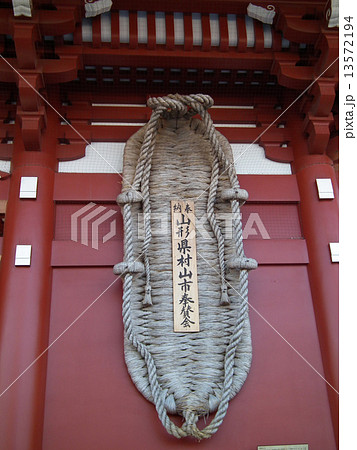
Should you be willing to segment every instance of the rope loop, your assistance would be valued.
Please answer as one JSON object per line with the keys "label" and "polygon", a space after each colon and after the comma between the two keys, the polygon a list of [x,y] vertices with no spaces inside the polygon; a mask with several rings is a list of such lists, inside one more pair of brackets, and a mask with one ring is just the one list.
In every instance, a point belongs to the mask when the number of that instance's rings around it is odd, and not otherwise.
{"label": "rope loop", "polygon": [[202,107],[205,111],[206,110],[213,106],[214,102],[212,98],[208,95],[200,94],[185,95],[175,94],[169,94],[169,99],[175,99],[179,101],[187,107],[187,112],[186,117],[192,116],[198,113],[199,115],[202,111]]}
{"label": "rope loop", "polygon": [[187,114],[188,110],[187,106],[176,98],[172,98],[168,96],[164,96],[166,97],[162,97],[150,98],[148,99],[147,104],[153,111],[160,112],[160,115],[165,118],[177,118],[185,116]]}

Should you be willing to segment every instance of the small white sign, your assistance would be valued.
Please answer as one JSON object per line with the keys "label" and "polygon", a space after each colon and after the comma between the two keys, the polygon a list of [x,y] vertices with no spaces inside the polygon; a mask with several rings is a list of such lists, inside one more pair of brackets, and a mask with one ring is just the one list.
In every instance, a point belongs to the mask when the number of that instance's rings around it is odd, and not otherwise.
{"label": "small white sign", "polygon": [[22,198],[37,198],[37,191],[38,177],[21,177],[20,192],[19,197]]}
{"label": "small white sign", "polygon": [[31,256],[32,246],[30,245],[17,245],[16,247],[15,260],[15,266],[30,266],[31,264]]}
{"label": "small white sign", "polygon": [[339,262],[339,243],[337,242],[333,242],[335,243],[329,243],[331,258],[331,262]]}
{"label": "small white sign", "polygon": [[324,178],[322,179],[316,179],[316,181],[318,192],[319,199],[334,199],[334,194],[332,182],[330,178]]}

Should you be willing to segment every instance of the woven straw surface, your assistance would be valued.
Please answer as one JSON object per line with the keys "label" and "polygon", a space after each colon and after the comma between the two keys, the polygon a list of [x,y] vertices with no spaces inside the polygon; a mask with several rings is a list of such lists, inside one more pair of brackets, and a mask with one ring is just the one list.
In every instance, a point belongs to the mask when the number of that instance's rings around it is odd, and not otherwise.
{"label": "woven straw surface", "polygon": [[[215,411],[221,399],[225,375],[224,360],[227,346],[241,306],[247,299],[246,285],[242,288],[238,270],[227,270],[226,275],[230,305],[220,306],[221,283],[216,239],[208,222],[204,223],[209,237],[197,234],[197,259],[200,325],[200,333],[173,333],[172,250],[171,246],[170,201],[177,199],[195,200],[196,221],[206,214],[207,208],[208,190],[211,181],[212,155],[208,138],[204,136],[204,128],[201,120],[181,118],[168,120],[161,119],[153,154],[149,185],[152,219],[161,215],[169,221],[166,233],[153,232],[148,254],[151,272],[152,306],[142,307],[145,288],[145,274],[133,274],[133,284],[130,302],[133,331],[139,341],[146,345],[153,357],[156,366],[158,381],[166,394],[165,407],[169,413],[181,413],[192,410],[199,416]],[[242,337],[235,351],[233,382],[230,391],[230,399],[239,391],[247,376],[251,362],[251,344],[249,319],[247,312],[243,319],[244,323]],[[125,359],[131,377],[138,389],[148,400],[153,401],[153,397],[148,379],[148,368],[143,358],[125,335]],[[124,154],[123,191],[129,189],[133,180],[146,126],[127,141]],[[231,214],[231,203],[221,200],[221,191],[231,187],[227,175],[223,174],[219,178],[215,209],[218,223],[224,228],[224,223],[220,218],[221,214]],[[132,203],[134,257],[140,259],[143,243],[138,232],[138,220],[142,211],[142,203]],[[225,261],[235,256],[235,247],[232,239],[225,239]],[[230,145],[222,135],[217,135],[228,161],[233,161]]]}

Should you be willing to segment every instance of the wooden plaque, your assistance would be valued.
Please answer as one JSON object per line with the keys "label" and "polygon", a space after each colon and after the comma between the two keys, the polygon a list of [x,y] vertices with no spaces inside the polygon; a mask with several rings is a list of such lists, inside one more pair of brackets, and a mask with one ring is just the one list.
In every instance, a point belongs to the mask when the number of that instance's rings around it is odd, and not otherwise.
{"label": "wooden plaque", "polygon": [[194,202],[186,200],[171,201],[172,242],[173,288],[174,316],[174,332],[199,332],[199,312],[198,295],[197,272],[196,245],[195,215],[194,212]]}

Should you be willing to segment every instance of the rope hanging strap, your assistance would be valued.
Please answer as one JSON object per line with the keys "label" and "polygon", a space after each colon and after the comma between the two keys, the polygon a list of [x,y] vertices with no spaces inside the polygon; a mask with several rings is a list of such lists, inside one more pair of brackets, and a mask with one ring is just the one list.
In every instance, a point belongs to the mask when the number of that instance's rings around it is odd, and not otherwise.
{"label": "rope hanging strap", "polygon": [[[245,257],[243,248],[242,227],[240,216],[240,207],[248,198],[247,192],[240,188],[233,166],[228,160],[207,109],[213,105],[213,101],[209,96],[200,94],[196,95],[182,96],[177,94],[163,97],[149,99],[148,104],[153,112],[146,126],[131,186],[117,197],[117,202],[123,207],[124,229],[125,261],[114,266],[114,273],[124,278],[123,306],[123,317],[125,337],[145,363],[148,383],[152,399],[162,423],[168,432],[177,437],[193,436],[199,439],[208,438],[216,432],[226,413],[232,393],[238,347],[242,339],[247,340],[247,329],[250,337],[247,296],[247,278],[249,270],[256,268],[257,264],[254,260]],[[188,121],[197,113],[202,117],[203,137],[210,142],[211,170],[206,207],[207,218],[216,242],[219,267],[220,289],[219,306],[230,308],[230,286],[226,279],[227,270],[237,270],[239,274],[239,294],[241,299],[236,318],[226,345],[222,362],[223,383],[216,414],[209,425],[201,430],[197,427],[197,421],[203,413],[190,407],[184,408],[180,411],[186,421],[181,427],[176,426],[169,417],[167,412],[170,393],[162,387],[162,383],[155,359],[148,345],[138,334],[133,321],[133,314],[148,315],[155,304],[155,292],[152,287],[152,275],[149,251],[153,237],[151,226],[152,208],[150,194],[150,178],[152,170],[152,163],[158,132],[162,119],[184,119]],[[220,178],[225,173],[231,188],[220,191],[220,201],[230,202],[233,218],[233,231],[234,251],[233,256],[227,261],[225,239],[216,216],[216,205]],[[133,229],[133,216],[132,209],[135,204],[141,204],[141,209],[144,216],[144,239],[139,252],[143,258],[143,262],[135,260]],[[143,277],[145,283],[142,304],[143,312],[132,311],[133,287],[137,276]],[[245,375],[241,377],[244,383]]]}

